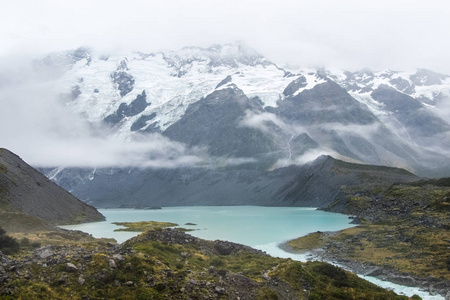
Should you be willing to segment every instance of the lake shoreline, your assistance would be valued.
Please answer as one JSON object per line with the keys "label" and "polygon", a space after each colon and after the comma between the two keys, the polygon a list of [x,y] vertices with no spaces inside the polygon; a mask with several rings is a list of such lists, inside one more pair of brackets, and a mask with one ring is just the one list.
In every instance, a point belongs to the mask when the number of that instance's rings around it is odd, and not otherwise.
{"label": "lake shoreline", "polygon": [[[149,220],[160,221],[168,221],[180,224],[192,223],[197,224],[195,232],[189,232],[192,236],[210,240],[223,240],[247,245],[265,251],[270,255],[284,257],[290,257],[300,261],[321,260],[344,266],[342,262],[324,257],[322,252],[312,251],[304,255],[288,255],[296,252],[286,246],[283,242],[313,232],[332,233],[347,228],[351,228],[356,225],[350,223],[348,215],[337,213],[333,214],[312,208],[260,207],[249,206],[231,207],[227,206],[217,207],[166,207],[160,210],[106,209],[99,210],[107,216],[107,222],[95,223],[93,227],[97,229],[103,226],[113,226],[109,223],[116,222]],[[350,270],[355,273],[366,274],[365,270],[355,265]],[[340,220],[337,227],[329,225],[333,218]],[[131,236],[123,235],[121,239],[117,239],[119,243],[128,240]],[[253,240],[256,235],[262,235],[264,240]],[[305,223],[290,223],[290,219],[296,222],[300,220]],[[89,229],[77,227],[76,229],[89,231]],[[114,234],[131,234],[126,232],[117,232]],[[266,246],[273,243],[270,247],[262,248],[257,246]],[[222,229],[222,233],[214,232]],[[293,230],[289,234],[285,235],[289,230]],[[321,217],[314,219],[316,214]],[[268,234],[273,237],[267,239]],[[251,223],[256,220],[255,224]],[[313,219],[306,219],[312,217]]]}
{"label": "lake shoreline", "polygon": [[[323,261],[337,266],[354,273],[363,278],[372,277],[384,281],[407,287],[416,288],[429,294],[432,299],[438,299],[438,297],[442,299],[447,296],[443,291],[441,286],[445,284],[440,279],[430,277],[424,278],[408,272],[401,272],[382,266],[377,266],[371,263],[366,263],[353,259],[343,251],[339,251],[339,255],[333,254],[327,251],[329,246],[325,245],[321,247],[313,248],[309,248],[302,250],[297,250],[293,247],[289,245],[290,240],[277,245],[280,249],[286,252],[294,254],[301,254],[306,256],[308,261]],[[317,232],[326,236],[335,236],[339,234],[339,231],[333,231],[329,232]]]}

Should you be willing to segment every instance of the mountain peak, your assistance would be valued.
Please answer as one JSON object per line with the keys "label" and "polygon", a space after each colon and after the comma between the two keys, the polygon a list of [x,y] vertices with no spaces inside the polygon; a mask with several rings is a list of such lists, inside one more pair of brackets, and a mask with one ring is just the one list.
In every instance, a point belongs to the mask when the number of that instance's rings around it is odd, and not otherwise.
{"label": "mountain peak", "polygon": [[219,67],[223,66],[227,67],[238,68],[239,64],[251,66],[260,65],[268,65],[273,64],[255,50],[242,41],[238,41],[238,42],[226,44],[214,44],[207,48],[195,47],[185,47],[180,50],[176,51],[161,52],[165,60],[171,65],[183,65],[190,64],[195,61],[209,61],[208,64],[212,67]]}

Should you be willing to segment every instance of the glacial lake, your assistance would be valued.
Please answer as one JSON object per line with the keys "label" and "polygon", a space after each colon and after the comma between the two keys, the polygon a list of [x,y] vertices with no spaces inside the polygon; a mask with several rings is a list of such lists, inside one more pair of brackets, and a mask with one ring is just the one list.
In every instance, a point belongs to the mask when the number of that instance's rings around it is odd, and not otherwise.
{"label": "glacial lake", "polygon": [[[271,207],[249,206],[191,206],[187,207],[164,207],[160,209],[149,210],[127,209],[98,209],[106,217],[106,221],[67,226],[60,226],[66,229],[79,230],[89,233],[96,237],[114,238],[120,243],[140,233],[138,232],[114,232],[120,227],[111,223],[117,222],[160,221],[177,223],[181,227],[194,230],[187,233],[197,237],[209,240],[224,240],[244,244],[264,251],[273,256],[304,261],[308,259],[307,255],[294,254],[285,252],[278,247],[280,243],[317,231],[336,231],[354,226],[347,215],[326,212],[307,207]],[[416,288],[407,287],[364,276],[363,278],[383,287],[392,289],[397,293],[411,296],[415,293],[425,299],[445,299],[438,296],[432,296]],[[188,223],[196,225],[185,225]]]}
{"label": "glacial lake", "polygon": [[[262,248],[317,231],[332,231],[339,230],[353,226],[348,216],[340,214],[321,211],[314,208],[296,207],[270,207],[248,206],[193,206],[189,207],[165,207],[161,209],[148,210],[126,209],[100,209],[99,211],[106,217],[106,221],[67,226],[61,226],[67,229],[79,230],[90,233],[95,237],[103,237],[114,238],[120,243],[138,234],[137,232],[114,232],[120,227],[111,223],[118,222],[161,221],[177,223],[181,227],[194,230],[187,233],[200,238],[210,240],[225,240],[243,244],[256,248]],[[185,225],[189,223],[194,225]]]}

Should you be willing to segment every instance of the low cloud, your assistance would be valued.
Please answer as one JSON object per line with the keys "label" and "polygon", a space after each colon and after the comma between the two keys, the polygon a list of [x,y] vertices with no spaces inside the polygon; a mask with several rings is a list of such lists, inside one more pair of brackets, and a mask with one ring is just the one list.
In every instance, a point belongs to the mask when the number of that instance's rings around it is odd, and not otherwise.
{"label": "low cloud", "polygon": [[278,119],[278,118],[275,114],[269,113],[256,113],[250,110],[247,110],[245,116],[239,123],[239,125],[243,127],[248,127],[258,129],[264,132],[270,132],[270,128],[268,126],[269,123],[273,123],[282,128],[285,127],[285,123]]}
{"label": "low cloud", "polygon": [[357,134],[363,137],[368,138],[377,132],[380,128],[380,123],[376,122],[367,125],[351,124],[347,125],[340,123],[324,123],[317,126],[319,128],[330,131],[335,131],[341,134],[353,134],[351,135]]}
{"label": "low cloud", "polygon": [[15,63],[15,68],[8,68],[8,64],[4,64],[0,61],[0,126],[0,146],[8,149],[19,155],[27,162],[36,167],[111,167],[166,168],[237,165],[255,162],[254,158],[224,158],[210,157],[206,148],[196,147],[189,147],[184,144],[172,140],[158,133],[148,134],[135,133],[131,135],[112,130],[108,125],[87,122],[86,118],[70,109],[67,101],[67,87],[55,78],[59,71],[55,66],[47,65],[43,77],[42,68],[33,69],[31,60],[13,59]]}
{"label": "low cloud", "polygon": [[329,149],[318,148],[316,149],[312,149],[307,151],[301,155],[287,159],[281,159],[277,161],[273,167],[273,168],[277,168],[286,167],[290,165],[303,165],[307,163],[315,160],[320,156],[325,155],[329,155],[336,158],[341,158],[341,155],[340,155],[334,151]]}
{"label": "low cloud", "polygon": [[450,120],[450,96],[445,96],[447,97],[444,97],[437,102],[435,113],[439,115],[443,120]]}
{"label": "low cloud", "polygon": [[270,124],[274,124],[284,131],[289,135],[295,135],[307,132],[305,127],[294,124],[290,124],[285,122],[272,113],[265,112],[261,113],[256,113],[248,109],[243,119],[239,123],[240,126],[253,128],[258,129],[266,133],[269,133],[273,131],[273,128],[270,127]]}
{"label": "low cloud", "polygon": [[60,86],[36,73],[27,63],[18,63],[13,73],[0,62],[0,127],[0,146],[8,149],[16,153],[29,163],[38,167],[52,167],[56,166],[79,167],[125,167],[129,166],[138,167],[169,168],[200,165],[206,160],[204,149],[188,148],[183,144],[172,141],[159,134],[124,136],[112,132],[108,127],[87,122],[83,117],[68,109],[62,95],[67,92]]}

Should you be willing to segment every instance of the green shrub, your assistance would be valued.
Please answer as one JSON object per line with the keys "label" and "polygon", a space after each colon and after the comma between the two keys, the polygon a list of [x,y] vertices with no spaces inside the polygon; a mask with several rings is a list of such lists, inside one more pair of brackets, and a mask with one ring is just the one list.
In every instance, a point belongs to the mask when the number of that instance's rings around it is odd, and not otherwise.
{"label": "green shrub", "polygon": [[31,247],[36,248],[37,248],[41,247],[41,243],[39,242],[32,242],[31,245]]}
{"label": "green shrub", "polygon": [[16,253],[19,251],[20,245],[17,241],[17,240],[7,235],[6,236],[6,231],[2,228],[0,226],[0,251],[7,255],[11,255]]}
{"label": "green shrub", "polygon": [[21,247],[25,248],[29,248],[31,245],[30,240],[27,238],[25,237],[21,239],[20,243]]}
{"label": "green shrub", "polygon": [[210,264],[215,267],[221,267],[225,265],[224,261],[218,257],[216,257],[211,260]]}

